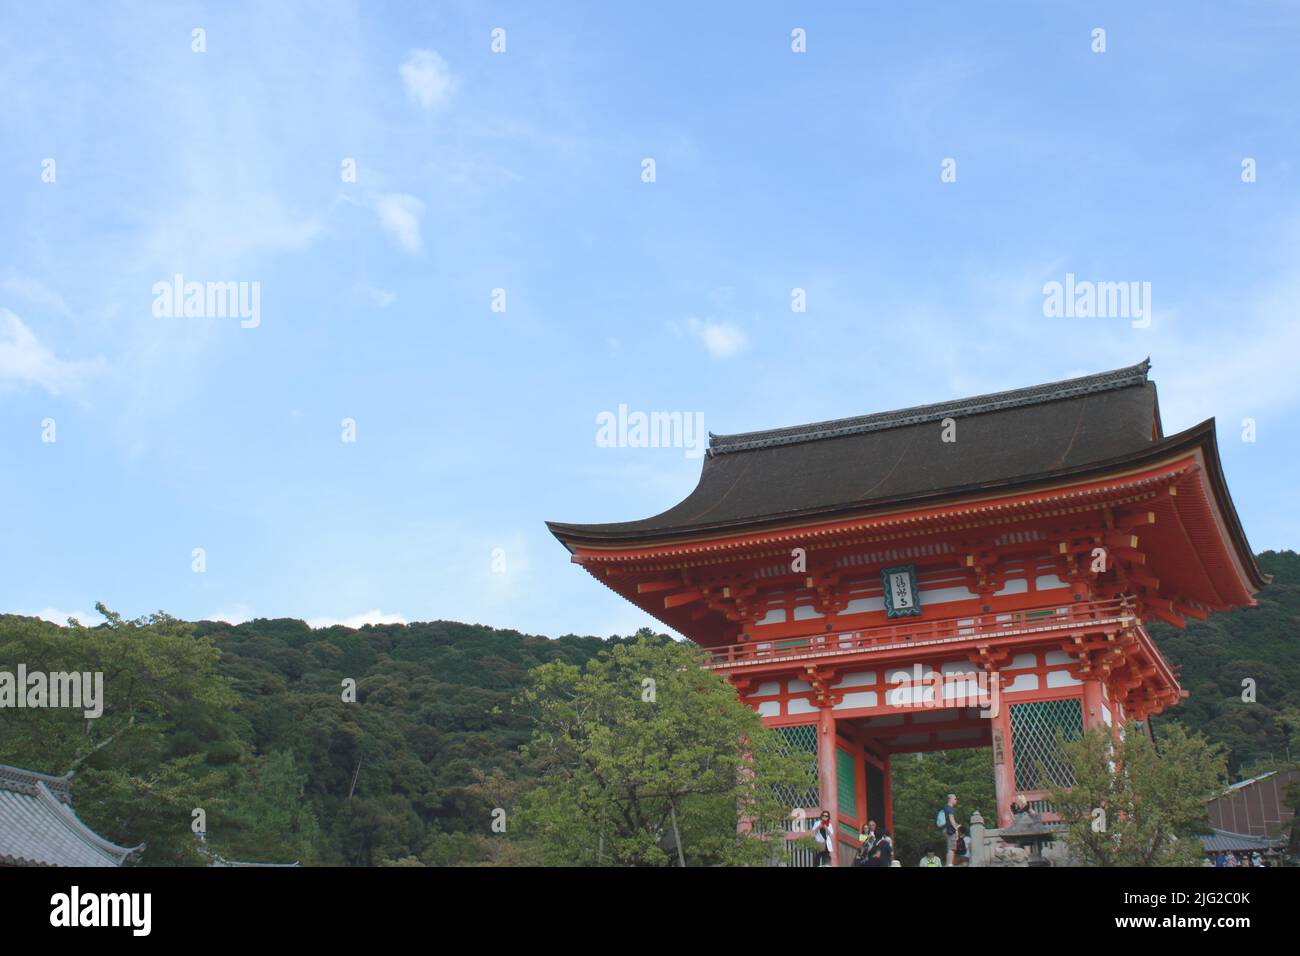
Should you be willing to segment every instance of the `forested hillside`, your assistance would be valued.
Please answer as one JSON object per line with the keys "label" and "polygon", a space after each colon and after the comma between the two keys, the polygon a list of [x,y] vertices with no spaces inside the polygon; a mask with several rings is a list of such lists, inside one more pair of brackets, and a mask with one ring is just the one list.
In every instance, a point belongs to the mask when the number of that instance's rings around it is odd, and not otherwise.
{"label": "forested hillside", "polygon": [[[195,809],[203,809],[210,843],[222,854],[235,859],[354,865],[520,862],[519,847],[490,829],[492,813],[537,780],[536,770],[518,752],[532,729],[512,705],[532,667],[555,660],[580,665],[623,638],[542,637],[448,622],[313,630],[298,620],[257,620],[236,626],[211,622],[190,624],[159,615],[133,623],[110,613],[97,627],[60,627],[30,618],[0,615],[0,666],[105,672],[104,717],[89,723],[70,710],[5,711],[0,716],[0,762],[57,774],[76,768],[76,809],[97,831],[122,844],[148,843],[146,863],[201,863],[191,831]],[[1152,631],[1193,696],[1155,722],[1176,720],[1230,747],[1230,769],[1238,775],[1290,761],[1300,723],[1300,658],[1295,641],[1300,620],[1300,555],[1268,552],[1259,559],[1274,579],[1257,608],[1214,617],[1180,631],[1160,626]],[[964,788],[967,808],[990,812],[991,796],[969,775],[979,754],[959,754],[898,769],[894,802],[901,826],[916,815],[918,834],[940,793],[951,786]],[[1255,701],[1243,702],[1243,679],[1254,681]],[[356,702],[344,700],[348,680],[356,681]],[[920,853],[923,833],[906,850]]]}
{"label": "forested hillside", "polygon": [[[620,640],[567,636],[553,640],[506,630],[447,622],[313,630],[298,620],[261,620],[234,626],[203,621],[196,629],[221,651],[219,669],[240,696],[239,715],[250,725],[250,743],[257,753],[290,752],[304,779],[304,794],[320,825],[319,856],[321,862],[367,865],[413,859],[430,865],[488,858],[490,813],[501,801],[500,789],[530,776],[517,753],[531,729],[510,707],[532,668],[555,660],[579,665]],[[341,683],[349,677],[357,682],[356,706],[342,701]]]}
{"label": "forested hillside", "polygon": [[[1163,721],[1178,721],[1189,729],[1200,731],[1229,748],[1229,769],[1235,778],[1300,759],[1300,576],[1300,555],[1293,551],[1267,552],[1257,556],[1261,569],[1274,580],[1258,597],[1259,607],[1211,616],[1206,622],[1189,621],[1185,631],[1159,624],[1148,625],[1151,633],[1169,660],[1180,668],[1180,682],[1191,697],[1154,720],[1157,734]],[[1254,701],[1242,700],[1246,681],[1253,682]]]}
{"label": "forested hillside", "polygon": [[[565,637],[554,639],[449,622],[313,630],[299,620],[257,620],[236,626],[213,622],[190,624],[160,615],[128,622],[109,612],[107,622],[90,628],[61,627],[32,618],[0,615],[0,666],[104,672],[104,716],[90,723],[69,709],[7,710],[0,714],[0,762],[57,775],[74,769],[77,813],[104,836],[125,845],[148,844],[144,862],[163,865],[203,863],[192,829],[194,810],[202,809],[210,845],[228,859],[354,865],[485,862],[509,852],[509,843],[491,835],[489,814],[534,775],[517,753],[530,728],[510,705],[532,667],[556,660],[580,665],[621,638]],[[355,702],[345,701],[345,681],[355,681]]]}

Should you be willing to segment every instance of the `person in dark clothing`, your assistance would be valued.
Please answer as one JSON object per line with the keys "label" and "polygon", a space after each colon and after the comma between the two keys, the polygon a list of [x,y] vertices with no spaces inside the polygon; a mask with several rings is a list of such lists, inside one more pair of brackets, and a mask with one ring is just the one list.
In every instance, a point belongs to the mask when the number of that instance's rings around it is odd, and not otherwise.
{"label": "person in dark clothing", "polygon": [[962,831],[963,828],[958,823],[958,831],[954,856],[954,866],[964,866],[969,864],[970,848],[969,838]]}
{"label": "person in dark clothing", "polygon": [[867,866],[876,867],[891,867],[893,848],[891,835],[883,832],[868,855]]}

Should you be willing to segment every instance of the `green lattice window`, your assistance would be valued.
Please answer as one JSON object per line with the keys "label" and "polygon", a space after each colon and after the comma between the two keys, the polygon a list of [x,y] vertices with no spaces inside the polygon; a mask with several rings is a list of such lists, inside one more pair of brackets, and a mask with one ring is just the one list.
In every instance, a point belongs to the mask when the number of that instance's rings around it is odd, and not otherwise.
{"label": "green lattice window", "polygon": [[818,737],[816,724],[775,728],[785,742],[784,753],[806,756],[808,787],[796,788],[782,786],[777,788],[778,794],[790,808],[815,808],[819,806],[818,767]]}
{"label": "green lattice window", "polygon": [[836,755],[837,791],[839,812],[843,816],[855,816],[857,811],[856,792],[855,762],[853,756],[843,749],[837,748]]}
{"label": "green lattice window", "polygon": [[1065,741],[1078,740],[1082,733],[1082,702],[1076,698],[1011,705],[1009,711],[1011,726],[1015,784],[1017,790],[1032,790],[1054,786],[1074,786],[1073,770],[1064,760],[1057,747],[1058,729]]}

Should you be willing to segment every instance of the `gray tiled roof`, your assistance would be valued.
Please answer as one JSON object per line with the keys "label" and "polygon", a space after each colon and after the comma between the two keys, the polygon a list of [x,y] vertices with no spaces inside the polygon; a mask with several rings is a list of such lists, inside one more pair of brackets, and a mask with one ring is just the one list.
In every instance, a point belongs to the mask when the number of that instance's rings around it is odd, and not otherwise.
{"label": "gray tiled roof", "polygon": [[1281,845],[1285,841],[1263,837],[1259,837],[1222,830],[1216,828],[1211,835],[1205,835],[1200,837],[1206,852],[1260,850]]}
{"label": "gray tiled roof", "polygon": [[142,847],[127,848],[116,845],[98,836],[77,818],[70,805],[69,776],[57,777],[0,765],[0,864],[38,866],[119,867],[129,856]]}
{"label": "gray tiled roof", "polygon": [[300,866],[297,861],[288,863],[249,862],[228,860],[214,851],[207,843],[205,835],[201,833],[197,835],[199,845],[199,853],[209,860],[208,867],[285,868],[292,868]]}

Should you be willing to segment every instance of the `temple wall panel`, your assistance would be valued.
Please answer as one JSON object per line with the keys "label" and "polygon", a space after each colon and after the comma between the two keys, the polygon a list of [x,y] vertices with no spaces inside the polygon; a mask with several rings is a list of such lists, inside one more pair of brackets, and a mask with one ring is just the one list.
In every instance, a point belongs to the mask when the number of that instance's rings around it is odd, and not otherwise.
{"label": "temple wall panel", "polygon": [[[1061,577],[1065,570],[1060,556],[1045,547],[1043,553],[1007,557],[981,568],[988,588],[982,593],[975,588],[976,575],[957,554],[940,554],[937,565],[917,566],[918,599],[924,615],[950,619],[985,613],[990,604],[994,613],[1011,615],[1021,608],[1071,602],[1075,586]],[[838,611],[826,608],[827,590],[787,583],[761,592],[754,602],[750,623],[745,626],[752,638],[781,639],[826,634],[825,621],[841,632],[887,625],[879,564],[871,565],[860,554],[855,562],[843,557],[836,566],[843,576],[828,587]]]}
{"label": "temple wall panel", "polygon": [[833,685],[834,688],[855,687],[876,684],[878,680],[876,671],[859,671],[845,674],[842,678]]}

